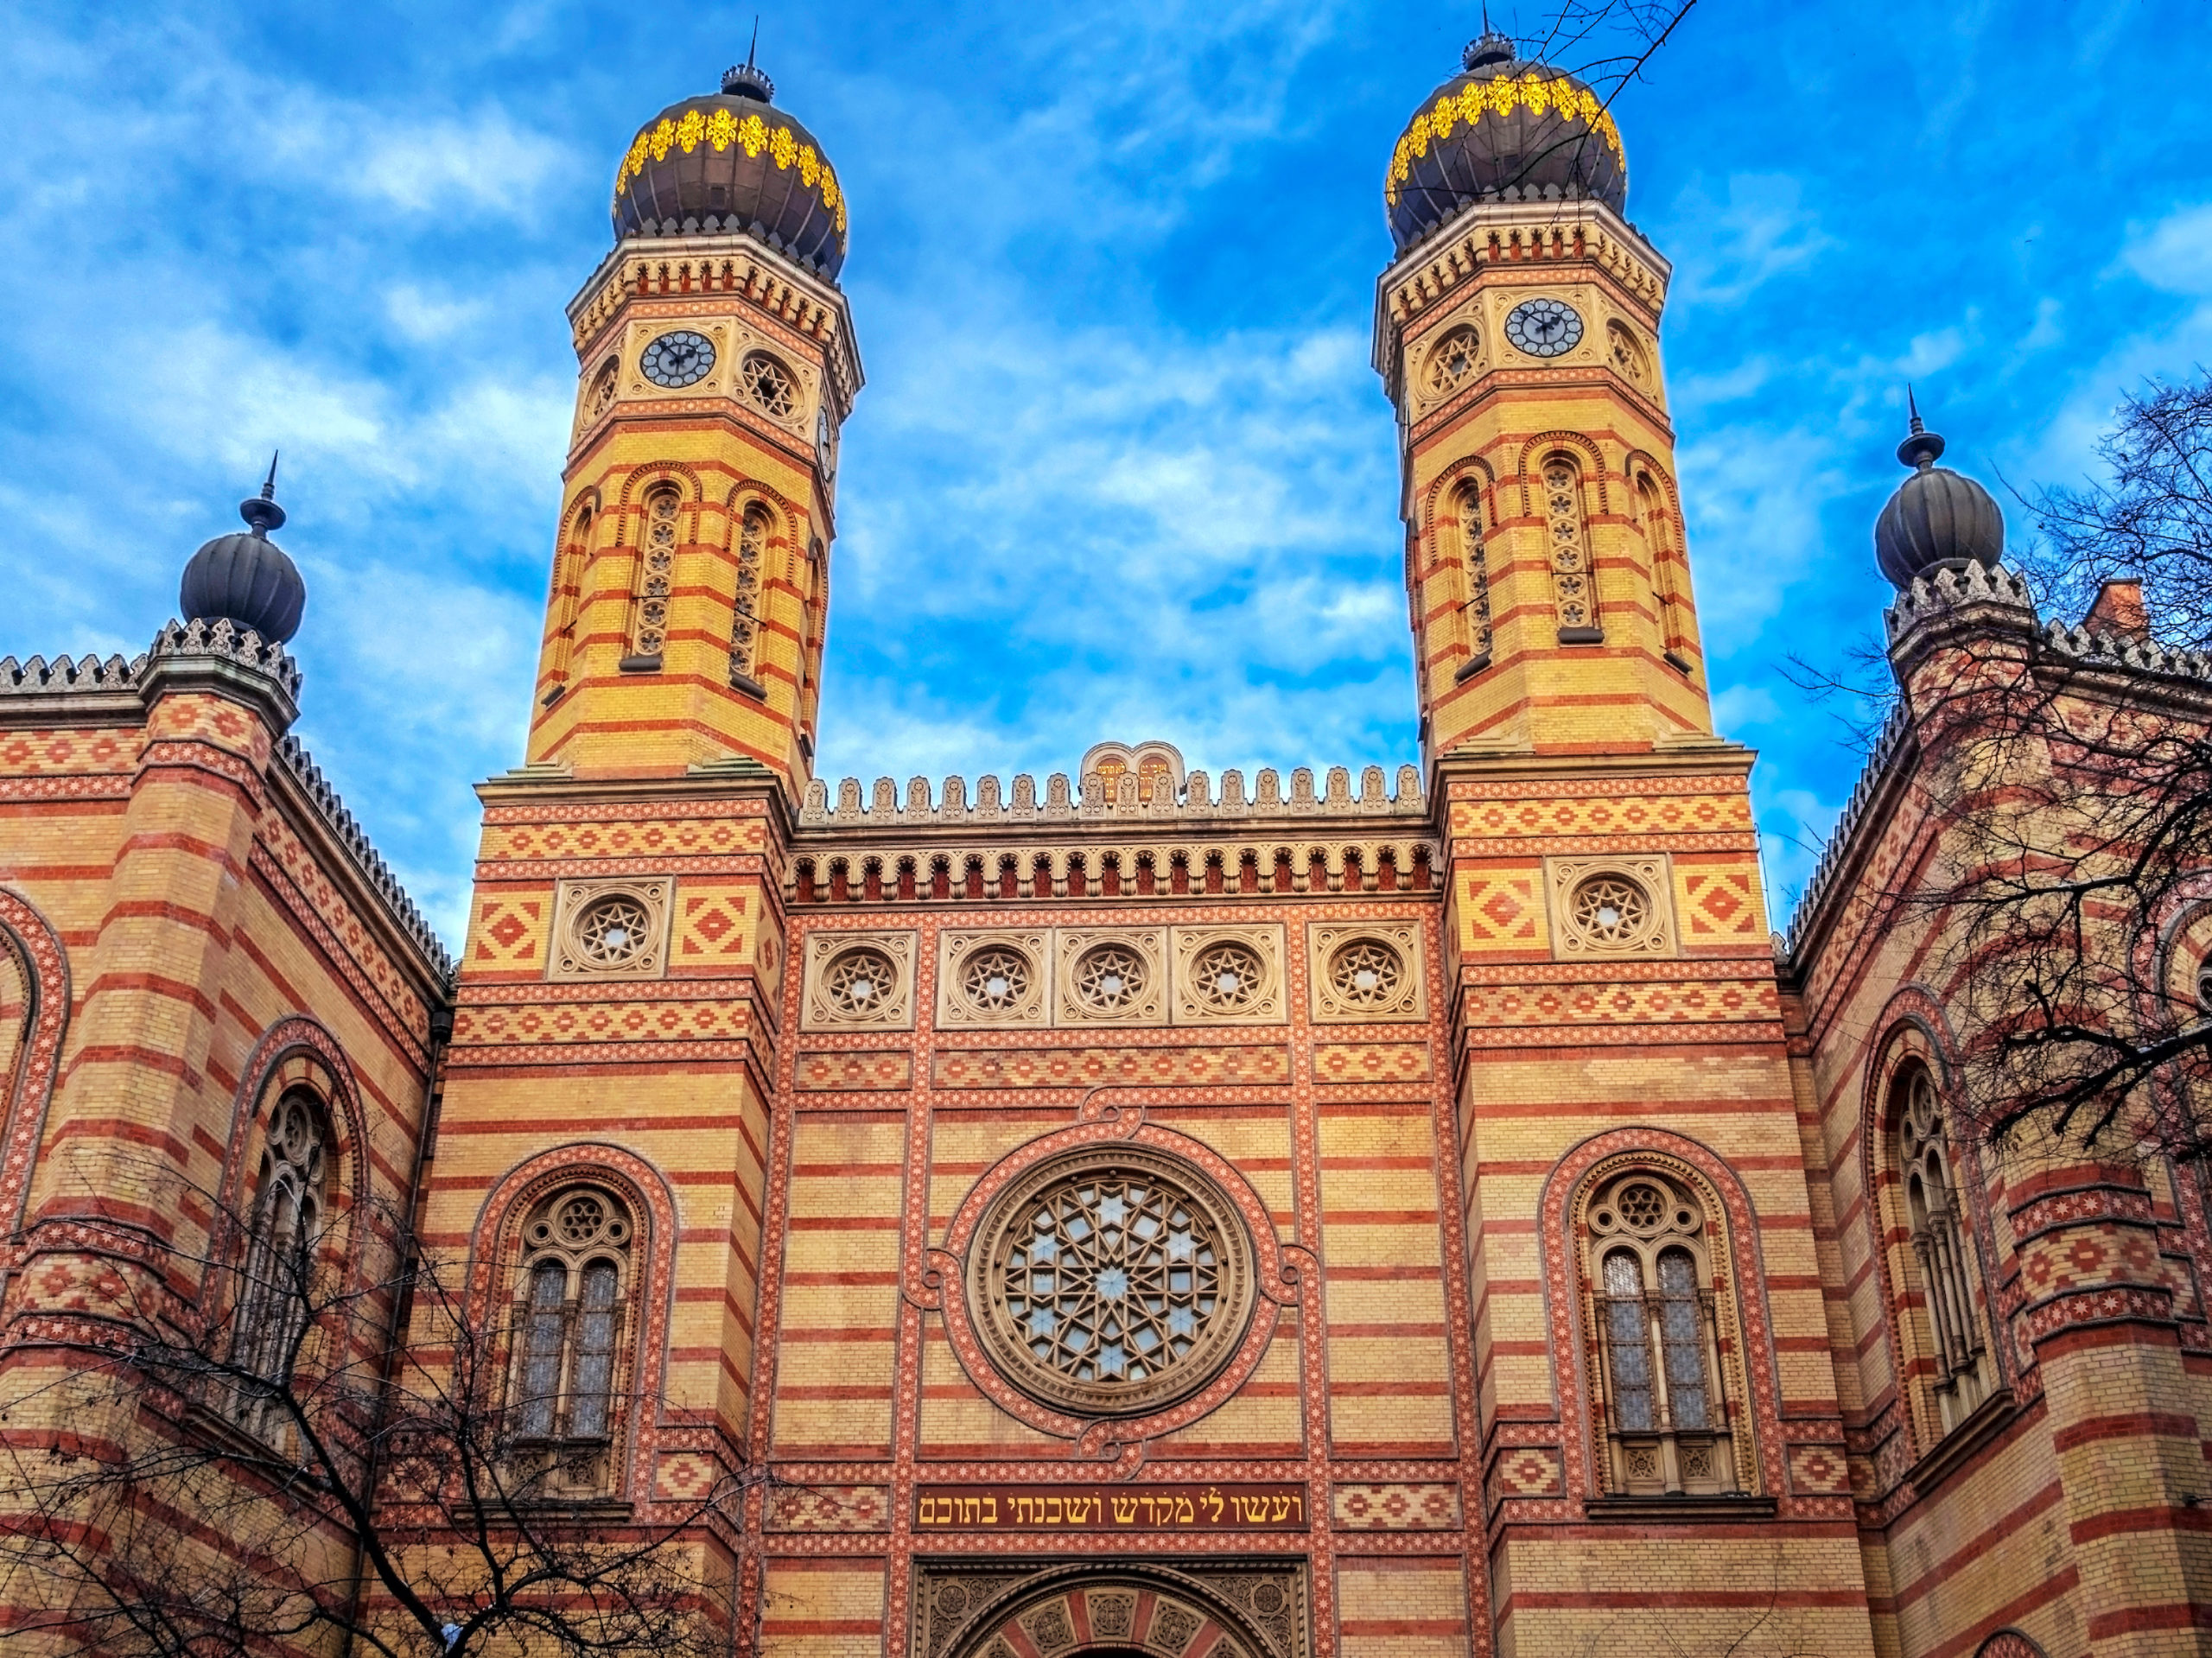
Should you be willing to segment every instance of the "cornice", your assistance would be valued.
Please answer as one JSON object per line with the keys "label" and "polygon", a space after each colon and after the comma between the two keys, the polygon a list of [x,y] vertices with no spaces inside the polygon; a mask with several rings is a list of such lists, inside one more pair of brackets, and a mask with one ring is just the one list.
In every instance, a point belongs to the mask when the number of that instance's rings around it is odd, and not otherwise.
{"label": "cornice", "polygon": [[1439,800],[1447,797],[1451,785],[1463,781],[1554,779],[1580,782],[1600,778],[1670,778],[1724,774],[1748,776],[1757,759],[1757,752],[1729,740],[1714,737],[1642,750],[1601,753],[1503,753],[1458,750],[1437,757],[1432,765],[1431,796]]}
{"label": "cornice", "polygon": [[790,842],[796,827],[787,792],[778,776],[758,762],[741,759],[695,765],[681,775],[646,778],[579,777],[564,763],[531,763],[476,784],[478,799],[486,809],[585,804],[618,806],[631,803],[760,801],[765,804],[784,842]]}
{"label": "cornice", "polygon": [[747,234],[627,238],[612,248],[566,308],[579,360],[587,359],[599,339],[630,299],[722,295],[744,300],[823,349],[839,421],[848,416],[865,379],[848,302],[840,289]]}
{"label": "cornice", "polygon": [[1397,397],[1398,336],[1414,318],[1448,300],[1485,268],[1529,270],[1572,261],[1589,264],[1607,276],[1657,325],[1673,267],[1625,219],[1601,201],[1588,198],[1516,201],[1503,200],[1476,201],[1381,273],[1376,289],[1373,364],[1395,401]]}

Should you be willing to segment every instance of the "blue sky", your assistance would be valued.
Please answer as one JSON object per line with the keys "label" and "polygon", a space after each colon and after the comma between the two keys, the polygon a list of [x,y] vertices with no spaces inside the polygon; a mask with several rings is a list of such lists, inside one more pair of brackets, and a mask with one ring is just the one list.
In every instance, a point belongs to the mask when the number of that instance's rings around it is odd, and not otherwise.
{"label": "blue sky", "polygon": [[[852,204],[849,291],[870,380],[845,438],[820,765],[828,776],[1068,770],[1092,741],[1166,736],[1209,769],[1411,760],[1414,724],[1389,411],[1367,362],[1373,279],[1389,257],[1379,187],[1395,137],[1478,25],[1478,8],[1234,0],[1146,5],[782,6],[763,0],[761,61],[836,163]],[[519,759],[575,371],[561,308],[607,248],[607,190],[635,127],[741,55],[753,9],[715,5],[73,6],[10,3],[0,108],[0,653],[139,651],[175,606],[178,570],[283,447],[284,542],[308,577],[302,736],[448,935],[459,932],[477,828],[471,783]],[[1960,466],[1992,483],[2078,480],[2120,391],[2212,359],[2212,37],[2199,4],[1703,4],[1616,106],[1630,155],[1630,215],[1677,265],[1664,336],[1696,577],[1721,729],[1763,751],[1756,784],[1770,886],[1784,911],[1855,776],[1859,758],[1780,671],[1792,651],[1832,664],[1879,629],[1870,524],[1892,484],[1908,378]],[[1493,12],[1533,34],[1549,12],[1500,0]]]}

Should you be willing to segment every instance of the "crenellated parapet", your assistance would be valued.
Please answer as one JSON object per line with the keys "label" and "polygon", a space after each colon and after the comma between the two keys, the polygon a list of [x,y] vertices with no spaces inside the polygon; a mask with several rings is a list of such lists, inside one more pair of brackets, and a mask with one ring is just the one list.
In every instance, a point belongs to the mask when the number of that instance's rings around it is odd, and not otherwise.
{"label": "crenellated parapet", "polygon": [[446,985],[451,985],[456,969],[449,952],[369,838],[367,834],[296,734],[286,734],[275,746],[274,758],[296,783],[324,825],[344,849],[359,877],[381,900],[390,915]]}
{"label": "crenellated parapet", "polygon": [[1161,820],[1179,821],[1328,816],[1425,818],[1427,809],[1416,767],[1398,767],[1395,794],[1387,793],[1383,767],[1364,767],[1355,795],[1349,767],[1330,767],[1319,791],[1312,768],[1294,768],[1287,793],[1280,772],[1266,767],[1256,772],[1249,794],[1241,770],[1224,772],[1217,794],[1205,771],[1191,771],[1181,789],[1147,787],[1135,772],[1112,778],[1098,771],[1084,773],[1079,794],[1065,772],[1048,776],[1041,801],[1033,775],[1017,774],[1007,790],[995,775],[977,778],[972,803],[964,777],[950,775],[934,797],[928,778],[913,777],[902,793],[892,778],[878,778],[864,803],[861,780],[847,777],[838,784],[833,808],[828,785],[819,778],[809,784],[800,816],[801,826],[877,830],[992,823]]}

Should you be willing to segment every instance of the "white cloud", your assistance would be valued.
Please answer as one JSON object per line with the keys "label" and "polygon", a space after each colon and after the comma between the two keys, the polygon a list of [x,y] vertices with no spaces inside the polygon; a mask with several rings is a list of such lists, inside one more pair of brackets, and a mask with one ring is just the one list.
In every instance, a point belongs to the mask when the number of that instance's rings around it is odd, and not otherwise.
{"label": "white cloud", "polygon": [[2132,235],[2121,256],[2121,264],[2143,282],[2164,291],[2196,296],[2212,296],[2212,203],[2183,207]]}
{"label": "white cloud", "polygon": [[1784,175],[1734,174],[1726,180],[1725,201],[1715,201],[1694,182],[1671,207],[1669,218],[1696,229],[1681,251],[1671,299],[1677,306],[1719,307],[1738,305],[1777,276],[1803,270],[1839,243],[1821,227],[1814,213],[1804,205],[1802,181]]}

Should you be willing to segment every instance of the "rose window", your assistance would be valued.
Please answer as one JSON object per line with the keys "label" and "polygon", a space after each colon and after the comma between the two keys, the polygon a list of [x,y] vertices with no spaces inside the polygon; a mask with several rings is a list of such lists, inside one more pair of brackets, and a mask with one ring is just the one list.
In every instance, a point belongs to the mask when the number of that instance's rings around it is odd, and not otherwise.
{"label": "rose window", "polygon": [[1473,328],[1465,327],[1452,330],[1430,353],[1426,363],[1427,389],[1432,396],[1444,396],[1458,389],[1475,373],[1479,363],[1479,339]]}
{"label": "rose window", "polygon": [[1159,1407],[1204,1385],[1240,1343],[1251,1315],[1249,1236],[1224,1197],[1195,1171],[1165,1155],[1123,1148],[1112,1154],[1085,1153],[1053,1159],[1004,1193],[988,1217],[971,1255],[971,1301],[995,1356],[1021,1387],[1049,1402],[1090,1413],[1123,1414]]}
{"label": "rose window", "polygon": [[1382,942],[1358,938],[1338,948],[1329,961],[1330,982],[1340,1001],[1348,1007],[1376,1008],[1389,1007],[1397,1000],[1405,981],[1405,967],[1397,952]]}
{"label": "rose window", "polygon": [[642,901],[628,894],[612,894],[595,899],[583,910],[575,924],[576,944],[584,964],[594,969],[611,970],[631,965],[645,954],[649,947],[650,918]]}
{"label": "rose window", "polygon": [[1007,948],[992,948],[975,952],[961,968],[960,990],[972,1009],[984,1015],[1004,1015],[1017,1010],[1027,994],[1034,976],[1030,962],[1019,952]]}
{"label": "rose window", "polygon": [[1641,943],[1653,926],[1653,912],[1646,894],[1637,883],[1621,875],[1600,874],[1584,880],[1573,890],[1568,907],[1574,924],[1590,943],[1603,947],[1627,947]]}
{"label": "rose window", "polygon": [[891,1002],[895,988],[895,969],[887,956],[874,949],[862,948],[845,951],[832,961],[823,983],[830,1006],[838,1016],[849,1020],[873,1017]]}
{"label": "rose window", "polygon": [[556,1244],[574,1250],[601,1242],[617,1247],[627,1242],[630,1223],[600,1193],[586,1191],[572,1193],[561,1202],[553,1212],[537,1220],[531,1228],[526,1241],[533,1248]]}
{"label": "rose window", "polygon": [[1209,1010],[1219,1013],[1240,1013],[1249,1009],[1262,990],[1264,969],[1257,954],[1248,946],[1236,943],[1220,943],[1199,950],[1192,962],[1192,988],[1197,999]]}
{"label": "rose window", "polygon": [[1084,952],[1076,962],[1074,992],[1077,1001],[1087,1011],[1103,1013],[1121,1013],[1130,1010],[1141,1000],[1146,984],[1146,963],[1135,947],[1116,943],[1099,944]]}
{"label": "rose window", "polygon": [[764,410],[776,416],[789,416],[796,406],[797,385],[789,370],[776,359],[764,353],[749,353],[740,365],[739,379],[746,396]]}

